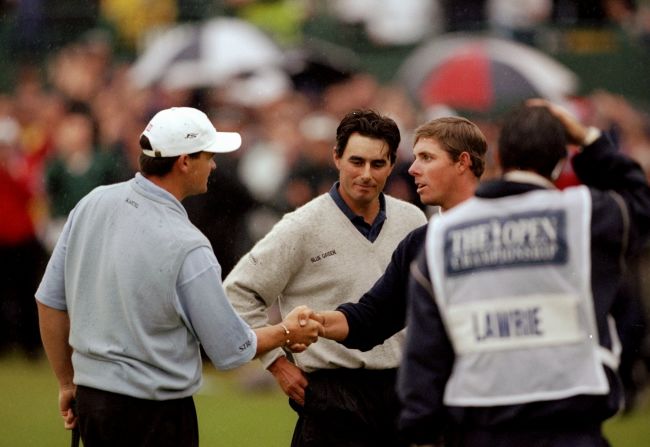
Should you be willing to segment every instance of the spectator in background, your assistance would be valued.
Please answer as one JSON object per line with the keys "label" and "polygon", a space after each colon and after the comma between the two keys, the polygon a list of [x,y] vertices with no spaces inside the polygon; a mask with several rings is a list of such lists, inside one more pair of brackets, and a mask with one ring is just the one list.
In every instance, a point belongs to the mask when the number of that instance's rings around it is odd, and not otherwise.
{"label": "spectator in background", "polygon": [[[13,96],[13,106],[16,118],[20,124],[21,130],[21,149],[26,158],[29,168],[32,186],[38,195],[40,200],[44,201],[44,188],[43,181],[45,165],[53,150],[54,138],[54,133],[66,112],[66,105],[63,96],[56,90],[46,91],[36,71],[26,70],[21,74]],[[41,204],[41,214],[46,215],[45,207]]]}
{"label": "spectator in background", "polygon": [[282,188],[296,160],[300,155],[304,145],[304,139],[299,128],[300,121],[311,112],[312,108],[309,103],[306,96],[298,92],[293,92],[271,102],[259,105],[251,109],[251,113],[254,117],[247,130],[253,135],[252,141],[241,156],[241,162],[238,168],[241,181],[247,186],[253,196],[262,204],[280,214],[284,209],[284,192]]}
{"label": "spectator in background", "polygon": [[301,119],[298,127],[305,142],[292,166],[286,182],[282,189],[284,196],[284,211],[291,211],[303,205],[319,195],[327,192],[338,177],[337,170],[331,165],[331,152],[334,145],[334,137],[338,123],[333,117],[322,113],[313,113]]}
{"label": "spectator in background", "polygon": [[590,118],[599,126],[613,131],[619,142],[621,150],[640,163],[646,173],[650,177],[650,115],[638,109],[622,96],[601,90],[597,90],[588,96],[587,100],[590,104],[591,110]]}
{"label": "spectator in background", "polygon": [[[209,179],[209,186],[207,193],[187,198],[183,203],[187,210],[189,218],[210,241],[214,251],[218,255],[223,278],[227,275],[241,257],[253,244],[247,230],[246,221],[249,213],[259,204],[238,177],[239,151],[223,155],[219,160],[219,168],[211,173]],[[226,125],[220,126],[222,130],[228,131],[233,130]],[[226,120],[220,119],[218,123],[226,123]]]}
{"label": "spectator in background", "polygon": [[352,73],[350,77],[328,86],[323,91],[322,96],[321,107],[324,111],[332,116],[341,117],[345,115],[349,110],[372,107],[374,104],[380,89],[379,83],[375,76],[364,72]]}
{"label": "spectator in background", "polygon": [[105,151],[95,145],[96,134],[93,119],[86,111],[72,109],[64,116],[55,133],[53,154],[47,162],[45,169],[45,183],[50,212],[50,219],[48,233],[49,248],[51,249],[68,214],[79,200],[97,186],[110,184],[122,180],[124,175],[120,168],[120,164],[114,152]]}
{"label": "spectator in background", "polygon": [[418,118],[416,111],[409,99],[405,90],[397,85],[381,86],[376,99],[377,108],[384,110],[390,110],[402,134],[402,140],[398,149],[395,166],[386,184],[385,192],[392,196],[412,203],[420,207],[428,213],[427,206],[420,200],[413,178],[408,171],[413,161],[413,154],[412,150],[414,134],[414,130],[417,126]]}
{"label": "spectator in background", "polygon": [[50,81],[56,90],[62,94],[69,102],[90,104],[96,95],[104,88],[112,70],[112,53],[110,44],[99,39],[95,40],[80,41],[62,48],[58,53],[57,51],[48,62],[47,73]]}
{"label": "spectator in background", "polygon": [[23,153],[19,140],[21,130],[18,121],[9,116],[0,117],[0,217],[0,269],[2,276],[0,283],[0,353],[16,345],[31,358],[35,358],[40,352],[40,341],[36,308],[33,299],[33,294],[45,265],[46,253],[37,236],[32,214],[36,197],[31,180],[27,159]]}

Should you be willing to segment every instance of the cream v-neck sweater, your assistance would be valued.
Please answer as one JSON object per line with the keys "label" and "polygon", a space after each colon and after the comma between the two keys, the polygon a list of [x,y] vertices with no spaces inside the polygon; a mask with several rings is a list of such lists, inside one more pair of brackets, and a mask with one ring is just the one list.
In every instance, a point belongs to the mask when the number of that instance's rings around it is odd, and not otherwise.
{"label": "cream v-neck sweater", "polygon": [[[295,307],[304,304],[315,310],[334,310],[340,303],[358,300],[383,273],[397,244],[412,230],[427,222],[424,213],[412,204],[386,196],[386,219],[379,235],[373,243],[366,239],[336,205],[329,194],[323,194],[300,208],[284,216],[263,239],[258,242],[249,253],[242,258],[224,281],[226,292],[236,311],[254,328],[268,324],[267,310],[277,300],[283,318]],[[294,355],[295,363],[305,371],[334,368],[355,368],[384,369],[397,367],[401,356],[401,348],[404,335],[402,331],[368,352],[347,349],[336,342],[322,338],[303,353]],[[260,357],[265,368],[284,353],[280,348]]]}

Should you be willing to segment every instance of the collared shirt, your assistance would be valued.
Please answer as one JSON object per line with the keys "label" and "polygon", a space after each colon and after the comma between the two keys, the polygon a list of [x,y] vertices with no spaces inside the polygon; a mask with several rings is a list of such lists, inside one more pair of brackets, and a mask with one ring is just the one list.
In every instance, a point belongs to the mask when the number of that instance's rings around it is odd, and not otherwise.
{"label": "collared shirt", "polygon": [[354,213],[354,212],[345,202],[339,192],[338,189],[340,182],[336,181],[329,192],[330,195],[339,208],[350,220],[360,233],[370,241],[374,242],[378,236],[386,219],[386,209],[385,198],[383,192],[379,194],[380,210],[372,224],[366,223],[363,217]]}
{"label": "collared shirt", "polygon": [[[214,365],[220,369],[234,368],[251,360],[255,355],[257,340],[255,334],[230,305],[221,282],[221,268],[207,240],[201,245],[201,237],[192,235],[199,232],[189,221],[183,205],[172,195],[138,173],[130,181],[98,188],[72,211],[55,248],[42,281],[35,295],[37,300],[49,307],[70,312],[72,323],[70,341],[74,349],[75,383],[141,398],[158,400],[175,399],[193,394],[201,386],[201,361],[198,348],[199,342]],[[133,243],[119,252],[126,262],[115,262],[115,251],[97,249],[122,244],[126,238],[113,237],[105,218],[108,212],[113,212],[115,229],[152,221],[172,233],[179,232],[176,243],[189,245],[184,259],[179,258],[185,250],[181,247],[173,262],[152,266],[150,252],[160,254],[160,250],[151,248],[151,238],[129,239]],[[93,253],[100,259],[106,259],[105,268],[78,269],[85,253]],[[176,293],[155,295],[149,283],[173,283]],[[125,203],[125,196],[127,205],[141,212],[139,219],[134,213],[108,206],[115,203]],[[84,228],[98,229],[96,239],[82,238]],[[178,271],[176,278],[156,278],[152,273]],[[145,310],[146,303],[159,303],[158,307],[151,306]],[[92,314],[93,319],[77,317]],[[93,213],[88,208],[98,203]],[[76,290],[92,291],[83,295]],[[117,268],[126,263],[133,267]]]}
{"label": "collared shirt", "polygon": [[503,178],[507,181],[519,183],[527,183],[535,185],[540,186],[546,189],[558,189],[551,181],[540,175],[534,172],[530,171],[513,170],[508,172],[503,175]]}

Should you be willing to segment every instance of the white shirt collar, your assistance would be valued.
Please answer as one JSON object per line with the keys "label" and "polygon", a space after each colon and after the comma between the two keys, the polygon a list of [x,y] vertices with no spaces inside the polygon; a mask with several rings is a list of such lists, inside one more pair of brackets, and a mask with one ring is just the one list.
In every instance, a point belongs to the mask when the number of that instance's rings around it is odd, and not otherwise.
{"label": "white shirt collar", "polygon": [[508,181],[520,183],[527,183],[537,185],[543,187],[547,189],[557,189],[557,187],[550,181],[544,177],[538,174],[531,171],[514,170],[508,172],[503,175],[503,178]]}

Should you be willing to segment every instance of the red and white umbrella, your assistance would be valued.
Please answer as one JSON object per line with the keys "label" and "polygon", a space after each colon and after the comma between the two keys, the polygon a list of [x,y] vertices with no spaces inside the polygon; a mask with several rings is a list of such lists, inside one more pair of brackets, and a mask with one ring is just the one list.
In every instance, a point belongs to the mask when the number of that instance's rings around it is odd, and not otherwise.
{"label": "red and white umbrella", "polygon": [[536,97],[558,100],[576,93],[579,83],[576,75],[551,57],[533,47],[500,38],[462,34],[451,34],[438,37],[414,50],[399,69],[398,80],[402,82],[415,100],[424,108],[443,105],[463,113],[489,115],[500,113],[527,98]]}

